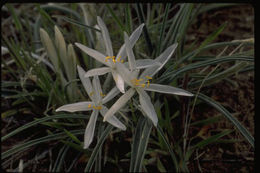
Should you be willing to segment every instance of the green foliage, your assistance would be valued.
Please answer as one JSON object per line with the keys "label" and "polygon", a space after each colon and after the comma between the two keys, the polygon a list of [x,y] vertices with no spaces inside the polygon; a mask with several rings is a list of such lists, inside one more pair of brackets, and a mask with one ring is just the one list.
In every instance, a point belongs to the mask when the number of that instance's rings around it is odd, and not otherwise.
{"label": "green foliage", "polygon": [[[50,156],[52,161],[49,171],[55,172],[64,171],[73,171],[74,166],[83,162],[85,172],[98,171],[105,171],[107,164],[114,164],[119,171],[128,171],[132,172],[149,171],[151,166],[155,164],[155,171],[162,171],[187,172],[195,151],[200,152],[211,144],[243,142],[243,140],[229,138],[233,129],[218,129],[220,133],[201,139],[194,144],[194,137],[190,129],[195,127],[203,130],[203,127],[218,123],[224,117],[228,120],[249,144],[254,149],[254,138],[244,125],[224,106],[210,97],[205,89],[214,90],[215,85],[223,81],[233,82],[232,77],[247,72],[254,71],[254,38],[239,40],[216,42],[227,26],[225,21],[217,27],[198,44],[198,39],[191,43],[186,42],[189,35],[188,30],[195,21],[198,15],[209,11],[237,5],[238,4],[194,4],[190,3],[178,4],[173,3],[161,4],[69,4],[18,4],[10,4],[6,3],[3,9],[9,16],[2,21],[7,23],[11,34],[2,36],[2,62],[1,66],[2,74],[1,87],[2,109],[1,116],[4,121],[4,131],[1,139],[2,145],[12,145],[1,152],[2,164],[4,169],[11,167],[12,162],[18,163],[21,153],[31,152],[35,146],[43,146],[55,155]],[[119,113],[122,117],[127,127],[127,131],[120,131],[109,124],[103,123],[101,119],[97,120],[98,132],[90,149],[83,149],[82,137],[86,127],[86,122],[90,119],[89,112],[59,114],[55,111],[60,105],[89,100],[79,80],[76,69],[77,64],[87,70],[102,66],[74,46],[75,41],[101,52],[105,52],[104,42],[101,35],[101,30],[96,28],[97,16],[101,16],[109,28],[110,36],[116,53],[124,42],[123,31],[130,35],[141,23],[145,23],[141,36],[133,48],[136,59],[147,58],[154,59],[158,56],[167,48],[175,43],[179,43],[176,51],[159,74],[153,77],[152,81],[177,87],[182,87],[197,95],[190,99],[193,104],[192,110],[190,102],[178,96],[173,96],[151,93],[151,100],[155,107],[158,118],[158,124],[155,128],[148,118],[143,116],[138,102],[134,96],[127,106],[121,109]],[[220,113],[216,116],[199,120],[193,119],[193,109],[197,106],[205,103],[209,105]],[[110,91],[115,84],[111,76],[100,76],[103,91]],[[120,143],[126,142],[132,144],[127,154],[120,156],[119,149],[110,143]],[[115,97],[106,104],[109,109],[119,97]],[[30,132],[32,136],[26,136],[28,131],[35,128],[38,130]],[[164,157],[171,158],[166,165]],[[19,136],[25,138],[20,143]],[[77,155],[70,156],[77,151]],[[179,129],[174,125],[180,125]],[[22,119],[22,123],[17,123]]]}

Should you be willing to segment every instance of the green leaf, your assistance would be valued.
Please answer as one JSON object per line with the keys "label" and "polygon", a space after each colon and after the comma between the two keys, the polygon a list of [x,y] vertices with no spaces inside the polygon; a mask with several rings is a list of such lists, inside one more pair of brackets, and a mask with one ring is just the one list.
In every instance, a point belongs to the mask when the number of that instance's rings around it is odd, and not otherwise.
{"label": "green leaf", "polygon": [[87,119],[86,115],[74,114],[58,114],[60,115],[55,115],[46,117],[39,119],[37,119],[20,127],[9,133],[1,138],[1,142],[14,135],[28,128],[43,122],[54,119],[71,118],[78,118]]}
{"label": "green leaf", "polygon": [[228,23],[225,23],[223,24],[215,31],[208,36],[201,44],[198,49],[200,49],[204,47],[210,43],[223,31],[227,24]]}
{"label": "green leaf", "polygon": [[106,4],[106,6],[108,10],[112,16],[115,21],[118,25],[122,32],[126,31],[125,27],[124,26],[121,22],[120,20],[114,12],[112,8],[111,8],[109,4]]}
{"label": "green leaf", "polygon": [[254,149],[254,138],[250,133],[236,118],[232,116],[232,114],[225,109],[221,104],[206,96],[200,93],[198,94],[198,98],[204,101],[208,104],[214,107],[215,108],[225,116],[239,131],[246,139],[251,145]]}
{"label": "green leaf", "polygon": [[193,146],[192,145],[193,150],[195,148],[200,148],[205,147],[205,146],[217,141],[219,139],[224,136],[225,136],[231,133],[233,130],[224,130],[224,131],[220,133],[210,137],[200,142]]}
{"label": "green leaf", "polygon": [[141,170],[144,157],[149,139],[150,133],[153,125],[152,124],[149,119],[143,116],[141,116],[138,121],[137,128],[136,126],[136,131],[134,136],[131,154],[130,169],[129,171],[132,172],[140,172]]}
{"label": "green leaf", "polygon": [[102,148],[102,146],[105,140],[112,130],[113,128],[113,126],[109,124],[104,131],[100,137],[92,153],[84,170],[84,172],[90,172],[93,165],[97,157],[99,152]]}
{"label": "green leaf", "polygon": [[176,156],[171,146],[167,140],[162,129],[158,123],[157,128],[157,130],[162,138],[167,147],[172,159],[174,164],[175,170],[177,172],[179,171],[179,167]]}
{"label": "green leaf", "polygon": [[[18,152],[24,151],[26,149],[35,145],[45,142],[49,142],[49,141],[62,139],[67,137],[67,136],[65,132],[60,132],[62,133],[59,133],[48,135],[44,137],[38,138],[24,143],[16,145],[10,149],[2,153],[1,154],[1,158],[4,159]],[[85,129],[80,129],[82,130],[74,130],[70,132],[74,134],[75,135],[80,135],[84,134]]]}
{"label": "green leaf", "polygon": [[64,130],[64,131],[72,140],[81,145],[82,144],[80,140],[74,135],[65,129]]}

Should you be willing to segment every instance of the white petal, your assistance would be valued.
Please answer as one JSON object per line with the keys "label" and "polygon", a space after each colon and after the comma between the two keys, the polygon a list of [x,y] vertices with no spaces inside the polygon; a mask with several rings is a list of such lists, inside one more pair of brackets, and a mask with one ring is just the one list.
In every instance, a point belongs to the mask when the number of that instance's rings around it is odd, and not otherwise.
{"label": "white petal", "polygon": [[89,77],[97,75],[102,75],[107,73],[111,71],[110,68],[106,67],[100,67],[102,68],[98,68],[92,69],[86,72],[87,73],[83,76],[85,77]]}
{"label": "white petal", "polygon": [[118,73],[122,76],[124,81],[129,85],[132,86],[131,80],[134,78],[135,78],[131,72],[126,68],[124,64],[120,63],[116,63],[116,69],[117,73]]}
{"label": "white petal", "polygon": [[79,66],[77,64],[78,73],[82,83],[87,93],[91,99],[92,100],[95,102],[96,101],[94,97],[93,96],[93,92],[94,92],[91,82],[89,78],[85,78],[84,76],[86,72]]}
{"label": "white petal", "polygon": [[150,59],[140,59],[136,60],[136,67],[137,69],[141,69],[150,67],[155,66],[159,66],[160,64],[160,63],[154,60]]}
{"label": "white petal", "polygon": [[89,102],[85,101],[84,102],[80,102],[69,104],[64,105],[56,109],[56,112],[61,111],[73,112],[82,111],[88,111],[93,109],[88,107],[89,105],[93,105],[93,102]]}
{"label": "white petal", "polygon": [[151,121],[153,122],[154,126],[157,126],[158,120],[158,118],[153,105],[148,94],[142,89],[138,89],[137,91],[139,94],[140,103],[143,110]]}
{"label": "white petal", "polygon": [[154,84],[150,84],[147,88],[143,88],[148,91],[153,91],[163,93],[172,94],[186,96],[193,96],[193,94],[185,90],[178,88],[166,85]]}
{"label": "white petal", "polygon": [[[111,116],[108,120],[107,118],[107,122],[108,122],[114,126],[122,130],[126,130],[126,126],[119,120],[114,116]],[[108,108],[104,106],[102,106],[102,109],[100,111],[101,115],[104,117],[108,110]]]}
{"label": "white petal", "polygon": [[96,99],[97,102],[100,102],[101,100],[101,96],[102,90],[100,85],[100,81],[98,77],[99,76],[94,76],[93,81],[92,80],[94,91],[94,95]]}
{"label": "white petal", "polygon": [[105,58],[106,56],[99,52],[93,49],[87,47],[79,43],[75,43],[75,45],[81,49],[83,51],[90,56],[94,58],[98,61],[104,64],[105,64],[105,65],[110,67],[111,66],[107,61],[106,63]]}
{"label": "white petal", "polygon": [[87,149],[91,143],[93,139],[95,127],[98,114],[99,111],[95,110],[93,110],[93,111],[90,118],[86,128],[85,130],[84,139],[84,147],[82,148]]}
{"label": "white petal", "polygon": [[113,77],[117,87],[120,91],[120,92],[125,93],[124,84],[124,80],[123,79],[116,71],[112,70],[112,75]]}
{"label": "white petal", "polygon": [[130,88],[129,90],[118,99],[108,111],[105,115],[103,121],[106,121],[107,120],[113,115],[129,101],[127,100],[131,100],[129,99],[134,95],[135,91],[133,88]]}
{"label": "white petal", "polygon": [[127,36],[126,32],[124,32],[124,37],[126,50],[128,58],[128,60],[130,71],[132,71],[136,69],[135,57],[134,56],[132,48],[130,44],[130,41],[128,35]]}
{"label": "white petal", "polygon": [[[129,39],[130,41],[131,48],[133,48],[133,46],[134,46],[136,42],[139,38],[142,32],[142,30],[144,26],[144,24],[141,24],[131,35]],[[120,56],[123,61],[126,57],[126,53],[125,44],[123,44],[119,50],[118,54],[117,55],[116,59],[117,61]]]}
{"label": "white petal", "polygon": [[105,45],[107,54],[109,56],[113,56],[113,52],[111,40],[106,26],[103,21],[98,15],[97,17],[97,21],[99,26],[101,30]]}
{"label": "white petal", "polygon": [[102,103],[103,104],[104,104],[111,100],[112,99],[117,95],[120,93],[120,92],[117,87],[115,87],[103,98]]}
{"label": "white petal", "polygon": [[178,44],[176,43],[166,49],[160,56],[155,59],[155,61],[160,62],[158,63],[162,63],[158,66],[154,66],[146,69],[145,70],[140,77],[141,78],[146,77],[144,76],[149,76],[151,77],[155,75],[167,62],[171,57],[177,47]]}

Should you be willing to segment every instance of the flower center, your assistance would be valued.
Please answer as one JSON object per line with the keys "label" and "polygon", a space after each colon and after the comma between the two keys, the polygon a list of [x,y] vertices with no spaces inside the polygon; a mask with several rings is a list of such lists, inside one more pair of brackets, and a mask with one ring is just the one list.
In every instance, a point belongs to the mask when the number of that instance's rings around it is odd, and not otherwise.
{"label": "flower center", "polygon": [[144,86],[149,87],[150,83],[149,79],[150,80],[153,78],[149,76],[145,76],[148,80],[147,79],[146,83],[139,83],[145,79],[136,79],[136,78],[131,80],[131,83],[135,86],[142,87],[142,88],[146,87]]}
{"label": "flower center", "polygon": [[97,106],[89,104],[88,107],[88,108],[92,108],[91,107],[96,110],[101,110],[102,108],[102,106],[98,105],[100,106]]}
{"label": "flower center", "polygon": [[121,59],[121,56],[119,57],[118,58],[116,61],[115,56],[108,56],[106,57],[105,58],[105,62],[108,62],[109,59],[112,59],[112,61],[115,65],[116,62],[120,62],[123,63],[124,61],[119,59]]}

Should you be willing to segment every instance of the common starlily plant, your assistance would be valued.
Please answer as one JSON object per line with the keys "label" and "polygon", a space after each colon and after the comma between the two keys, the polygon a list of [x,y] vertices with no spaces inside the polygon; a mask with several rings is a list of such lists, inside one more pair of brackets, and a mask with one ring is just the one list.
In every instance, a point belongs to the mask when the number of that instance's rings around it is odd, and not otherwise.
{"label": "common starlily plant", "polygon": [[[115,57],[114,55],[111,40],[109,35],[108,30],[102,19],[98,16],[97,19],[98,25],[101,30],[101,32],[104,42],[106,50],[106,54],[105,55],[102,53],[83,45],[79,43],[75,43],[75,45],[81,49],[84,52],[98,61],[105,65],[107,67],[96,68],[89,70],[85,75],[85,77],[90,77],[96,75],[103,75],[107,73],[111,72],[114,80],[119,90],[123,93],[125,93],[124,82],[123,77],[122,77],[120,72],[117,68],[117,64],[121,64],[123,63],[127,64],[128,63],[124,62],[126,58],[126,46],[124,43],[119,50],[118,54]],[[129,44],[130,48],[134,48],[133,47],[140,36],[141,35],[144,24],[141,24],[131,35],[129,39]],[[139,69],[150,67],[156,65],[156,61],[155,63],[154,60],[150,59],[141,59],[136,61],[136,68]]]}
{"label": "common starlily plant", "polygon": [[[85,130],[84,139],[84,149],[88,148],[91,143],[93,139],[95,127],[97,119],[99,113],[103,116],[105,115],[108,110],[108,109],[104,104],[113,99],[116,95],[120,93],[118,89],[115,87],[106,95],[103,93],[101,87],[99,78],[96,76],[93,77],[92,84],[89,78],[85,77],[84,76],[86,72],[79,66],[77,66],[79,76],[82,83],[91,101],[85,101],[69,104],[64,105],[55,110],[58,111],[65,111],[69,112],[86,111],[92,111],[90,118]],[[126,126],[121,122],[115,116],[111,116],[111,117],[108,121],[109,123],[118,128],[122,130],[126,130]]]}
{"label": "common starlily plant", "polygon": [[193,94],[189,92],[182,89],[170,86],[150,83],[150,81],[155,74],[163,67],[173,54],[178,44],[174,44],[166,49],[162,54],[158,56],[155,60],[159,65],[155,65],[147,68],[139,75],[140,70],[136,68],[136,63],[134,54],[131,47],[130,42],[128,35],[124,33],[126,51],[128,58],[129,68],[123,64],[120,63],[116,64],[118,71],[120,71],[126,84],[130,85],[130,89],[125,92],[113,105],[105,115],[103,121],[109,121],[112,116],[130,100],[133,95],[137,92],[139,96],[140,105],[146,116],[153,122],[154,126],[157,126],[158,120],[154,107],[149,96],[146,91],[151,91],[169,94],[172,94],[186,96],[193,96]]}

